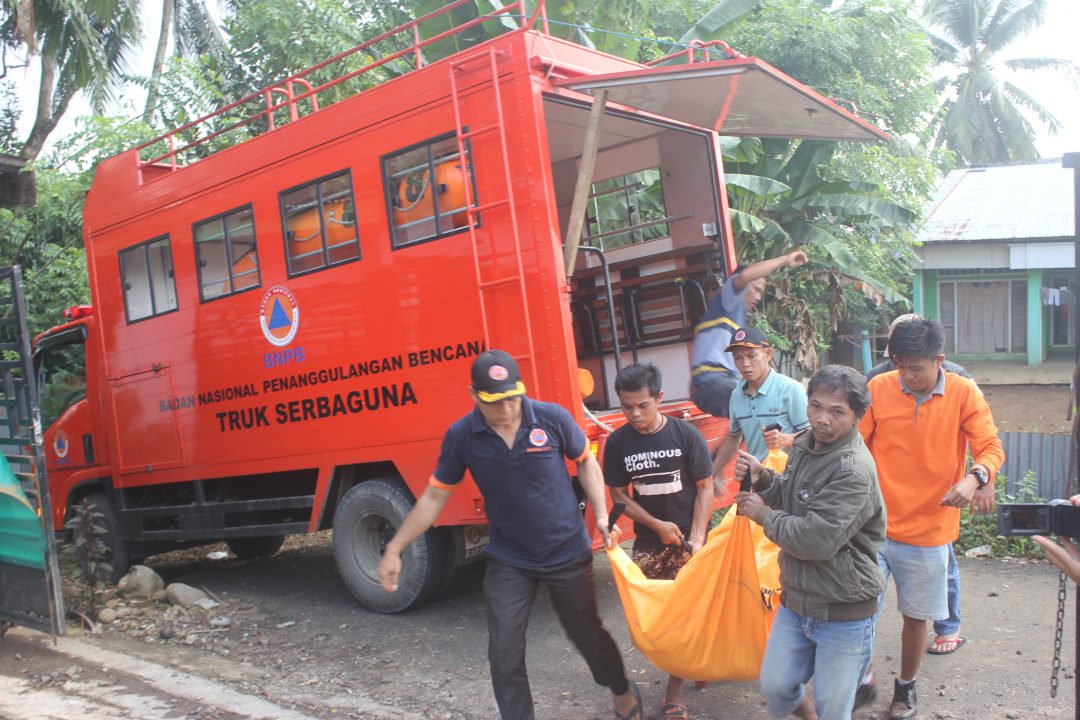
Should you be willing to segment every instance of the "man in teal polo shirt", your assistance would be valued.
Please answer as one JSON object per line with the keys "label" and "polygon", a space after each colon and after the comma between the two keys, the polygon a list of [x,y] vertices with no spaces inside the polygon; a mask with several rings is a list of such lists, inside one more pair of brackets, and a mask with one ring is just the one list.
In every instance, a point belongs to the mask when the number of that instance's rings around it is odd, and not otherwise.
{"label": "man in teal polo shirt", "polygon": [[[736,331],[726,349],[731,354],[742,377],[731,396],[729,434],[718,451],[714,464],[714,482],[722,483],[721,472],[737,451],[740,439],[744,441],[748,451],[760,461],[764,460],[770,448],[791,447],[795,434],[809,426],[806,393],[801,383],[773,370],[771,366],[774,349],[764,332],[756,328],[746,327]],[[771,425],[780,425],[780,430],[765,430]]]}
{"label": "man in teal polo shirt", "polygon": [[386,547],[379,568],[381,585],[389,592],[396,591],[401,568],[401,553],[431,526],[468,469],[483,497],[490,528],[484,586],[489,634],[489,665],[495,697],[503,720],[534,720],[534,708],[525,662],[526,632],[530,611],[540,585],[544,585],[563,628],[587,662],[596,683],[612,691],[617,720],[644,720],[637,686],[629,684],[617,645],[604,627],[598,613],[592,565],[592,547],[564,459],[568,458],[577,465],[578,479],[593,509],[597,527],[608,543],[603,474],[581,429],[562,406],[528,399],[515,359],[499,349],[482,353],[473,364],[471,393],[475,401],[475,409],[452,424],[444,437],[438,463],[429,484]]}

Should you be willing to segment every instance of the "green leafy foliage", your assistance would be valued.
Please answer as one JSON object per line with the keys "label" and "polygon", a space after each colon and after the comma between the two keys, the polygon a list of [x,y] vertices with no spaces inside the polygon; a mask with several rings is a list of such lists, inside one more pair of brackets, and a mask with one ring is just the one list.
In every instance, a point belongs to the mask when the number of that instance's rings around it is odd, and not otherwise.
{"label": "green leafy foliage", "polygon": [[38,200],[33,208],[0,209],[0,265],[20,264],[23,268],[27,302],[28,322],[32,335],[62,322],[62,310],[71,305],[88,302],[86,263],[81,240],[82,205],[86,187],[79,177],[44,169],[37,172]]}
{"label": "green leafy foliage", "polygon": [[37,202],[34,207],[0,208],[0,265],[22,265],[27,297],[28,323],[32,335],[63,322],[62,311],[69,306],[90,302],[82,231],[82,208],[97,162],[152,137],[152,130],[141,123],[93,116],[80,121],[77,132],[60,141],[50,153],[36,163]]}
{"label": "green leafy foliage", "polygon": [[[770,258],[801,244],[812,258],[809,267],[776,276],[754,322],[768,331],[782,352],[809,370],[817,365],[818,353],[829,348],[832,334],[844,322],[869,327],[880,326],[899,307],[906,307],[914,256],[911,231],[917,218],[916,208],[928,199],[938,178],[933,159],[901,140],[878,145],[725,138],[722,143],[728,187],[731,221],[741,263]],[[842,103],[897,135],[914,132],[934,108],[931,47],[907,0],[869,0],[835,5],[807,0],[771,0],[767,4],[731,0],[717,5],[683,39],[710,40],[721,36],[741,53],[759,57],[827,96],[846,99]]]}
{"label": "green leafy foliage", "polygon": [[912,3],[905,0],[870,0],[844,3],[833,11],[824,10],[811,0],[771,0],[760,5],[748,18],[731,29],[726,40],[743,54],[761,58],[826,96],[841,99],[864,115],[884,123],[891,132],[901,135],[921,129],[923,118],[935,107],[932,80],[933,59],[930,46],[922,27],[911,16]]}
{"label": "green leafy foliage", "polygon": [[889,197],[888,189],[876,183],[836,177],[828,166],[836,145],[826,143],[752,140],[723,144],[732,228],[740,261],[751,262],[780,255],[794,245],[803,246],[813,261],[804,269],[774,277],[768,300],[758,313],[754,323],[770,333],[782,355],[791,356],[797,364],[810,370],[818,365],[818,354],[828,347],[831,332],[841,320],[859,319],[869,326],[876,325],[875,311],[880,301],[905,305],[907,288],[895,279],[908,277],[913,259],[908,232],[917,217],[913,211]]}

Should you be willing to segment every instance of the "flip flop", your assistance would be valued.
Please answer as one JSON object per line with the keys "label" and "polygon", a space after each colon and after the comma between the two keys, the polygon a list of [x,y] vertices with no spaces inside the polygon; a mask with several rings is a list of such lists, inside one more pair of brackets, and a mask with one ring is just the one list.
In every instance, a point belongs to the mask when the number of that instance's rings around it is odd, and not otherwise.
{"label": "flip flop", "polygon": [[[966,643],[966,639],[962,637],[946,638],[936,636],[931,644],[927,649],[928,653],[934,655],[945,655],[953,653],[962,647]],[[953,644],[955,645],[950,649],[942,649],[942,646]]]}
{"label": "flip flop", "polygon": [[616,720],[644,720],[641,696],[636,684],[632,683],[629,686],[635,700],[635,704],[627,714],[620,714],[616,709],[615,714]]}
{"label": "flip flop", "polygon": [[676,703],[666,703],[661,709],[661,715],[660,720],[688,720],[688,706]]}

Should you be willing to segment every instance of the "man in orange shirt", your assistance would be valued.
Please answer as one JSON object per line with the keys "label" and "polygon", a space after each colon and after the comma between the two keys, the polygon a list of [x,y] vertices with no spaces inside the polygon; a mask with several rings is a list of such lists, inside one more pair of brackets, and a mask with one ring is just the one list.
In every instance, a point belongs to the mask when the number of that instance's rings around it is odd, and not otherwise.
{"label": "man in orange shirt", "polygon": [[[889,354],[897,370],[877,376],[868,382],[873,404],[860,423],[860,430],[876,462],[887,513],[886,539],[879,551],[879,562],[886,578],[895,578],[898,608],[903,616],[900,677],[896,678],[889,719],[905,720],[917,714],[915,680],[926,646],[930,622],[948,617],[947,598],[948,547],[959,535],[960,509],[971,504],[976,491],[989,485],[1005,458],[988,405],[973,381],[942,369],[945,331],[939,322],[917,317],[896,326],[889,340]],[[965,468],[968,445],[974,461],[969,470]]]}

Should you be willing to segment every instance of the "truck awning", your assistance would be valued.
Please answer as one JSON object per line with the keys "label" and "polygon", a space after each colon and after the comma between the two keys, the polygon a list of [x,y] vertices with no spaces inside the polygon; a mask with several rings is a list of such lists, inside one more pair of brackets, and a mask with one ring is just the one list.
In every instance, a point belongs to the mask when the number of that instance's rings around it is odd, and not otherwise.
{"label": "truck awning", "polygon": [[750,57],[673,66],[665,66],[607,74],[556,80],[555,85],[587,93],[606,88],[609,101],[714,130],[723,135],[851,141],[871,141],[890,140],[889,135],[839,105],[759,59]]}

